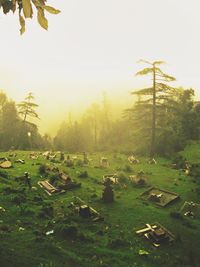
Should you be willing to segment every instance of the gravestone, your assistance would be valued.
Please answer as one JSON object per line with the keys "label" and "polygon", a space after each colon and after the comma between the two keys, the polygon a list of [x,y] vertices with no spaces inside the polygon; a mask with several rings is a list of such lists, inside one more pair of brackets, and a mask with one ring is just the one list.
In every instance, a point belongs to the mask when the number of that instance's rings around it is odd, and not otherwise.
{"label": "gravestone", "polygon": [[110,179],[107,179],[104,183],[105,188],[104,188],[102,196],[102,199],[104,203],[110,203],[114,201],[114,194],[113,190],[111,186],[111,182]]}

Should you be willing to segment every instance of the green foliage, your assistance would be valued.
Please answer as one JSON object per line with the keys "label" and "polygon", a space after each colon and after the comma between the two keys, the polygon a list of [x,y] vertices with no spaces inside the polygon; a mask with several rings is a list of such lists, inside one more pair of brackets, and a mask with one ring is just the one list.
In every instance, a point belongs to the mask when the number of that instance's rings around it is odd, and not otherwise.
{"label": "green foliage", "polygon": [[39,119],[39,117],[35,110],[38,106],[37,104],[33,102],[34,98],[33,94],[32,93],[28,93],[28,95],[24,98],[26,99],[17,105],[19,109],[19,113],[23,118],[23,120],[25,123],[28,116],[30,117]]}
{"label": "green foliage", "polygon": [[77,176],[80,178],[88,178],[88,176],[89,176],[87,171],[84,171],[80,172],[81,173]]}
{"label": "green foliage", "polygon": [[21,28],[20,27],[20,32],[22,35],[25,31],[25,20],[33,17],[33,10],[35,7],[37,14],[37,19],[40,26],[46,30],[48,29],[48,21],[45,16],[45,12],[47,12],[51,14],[56,14],[60,13],[60,11],[46,4],[46,0],[0,0],[0,9],[2,8],[3,13],[6,14],[10,12],[16,13],[16,10],[19,10],[19,21]]}
{"label": "green foliage", "polygon": [[133,172],[133,168],[129,165],[127,164],[121,169],[125,172],[126,172],[130,173]]}
{"label": "green foliage", "polygon": [[[1,207],[5,208],[5,212],[1,212],[1,225],[0,229],[1,237],[0,247],[1,251],[0,265],[8,267],[35,266],[42,264],[46,266],[76,266],[86,267],[99,266],[112,266],[116,267],[127,266],[146,266],[150,267],[161,266],[176,266],[189,266],[191,255],[187,254],[188,248],[193,256],[194,266],[199,264],[199,252],[200,226],[198,220],[186,218],[180,219],[170,216],[171,212],[178,212],[185,200],[197,202],[199,197],[196,193],[197,183],[193,183],[192,179],[179,171],[171,168],[171,161],[161,158],[157,159],[158,165],[149,165],[146,158],[141,157],[141,163],[134,165],[134,172],[138,173],[141,169],[148,174],[148,182],[152,185],[180,194],[181,200],[166,209],[162,209],[150,204],[146,206],[138,196],[146,189],[138,187],[133,188],[129,182],[125,184],[127,173],[123,173],[122,186],[113,185],[115,196],[115,202],[107,205],[100,201],[103,189],[102,180],[102,175],[111,173],[118,168],[122,169],[127,163],[127,156],[119,153],[117,157],[110,153],[104,153],[109,160],[110,166],[105,170],[94,168],[102,153],[88,153],[88,157],[92,159],[90,165],[86,166],[81,170],[89,172],[91,179],[81,179],[82,187],[57,195],[48,196],[44,190],[39,187],[37,183],[41,178],[38,174],[38,165],[32,165],[33,160],[29,158],[30,152],[16,151],[19,156],[26,159],[26,165],[16,165],[11,169],[7,170],[8,176],[9,188],[8,193],[3,191],[8,185],[3,183],[5,179],[1,179],[0,192]],[[142,228],[147,223],[159,222],[179,238],[175,244],[162,246],[160,250],[154,250],[147,240],[136,235],[135,231]],[[99,212],[105,218],[104,222],[94,222],[89,219],[85,219],[79,216],[77,211],[67,207],[74,201],[74,196],[79,197]],[[25,199],[17,199],[16,203],[12,200],[17,196],[24,195],[18,180],[12,178],[19,177],[28,169],[30,173],[33,185],[37,190],[25,190]],[[71,178],[77,178],[80,168],[76,166],[67,170]],[[194,150],[194,145],[182,155],[187,158],[185,154],[192,156],[192,152],[200,151],[198,145]],[[66,170],[65,162],[55,164],[61,172]],[[141,249],[149,252],[148,258],[138,255]],[[43,164],[49,163],[42,156],[36,161]],[[179,182],[178,186],[173,184],[175,179]],[[53,230],[52,235],[45,234]],[[176,247],[176,258],[173,254]],[[3,157],[9,153],[2,153]],[[182,180],[179,180],[181,174]]]}
{"label": "green foliage", "polygon": [[118,179],[119,183],[127,183],[128,179],[126,174],[123,172],[121,172],[117,174]]}
{"label": "green foliage", "polygon": [[0,169],[0,177],[7,178],[8,178],[8,172],[4,170]]}
{"label": "green foliage", "polygon": [[45,164],[41,164],[38,169],[39,174],[44,175],[48,174],[47,173],[47,165]]}
{"label": "green foliage", "polygon": [[150,157],[153,157],[156,152],[156,142],[158,135],[158,130],[161,126],[159,124],[159,120],[167,111],[166,107],[169,99],[171,98],[174,89],[165,83],[175,81],[175,78],[163,72],[163,71],[156,66],[165,63],[161,61],[147,62],[149,61],[141,61],[151,66],[140,71],[135,74],[138,75],[144,75],[151,74],[153,82],[152,87],[139,90],[131,93],[138,96],[138,100],[132,110],[127,111],[132,113],[132,118],[133,122],[136,126],[135,137],[139,139],[142,137],[146,144],[150,149]]}

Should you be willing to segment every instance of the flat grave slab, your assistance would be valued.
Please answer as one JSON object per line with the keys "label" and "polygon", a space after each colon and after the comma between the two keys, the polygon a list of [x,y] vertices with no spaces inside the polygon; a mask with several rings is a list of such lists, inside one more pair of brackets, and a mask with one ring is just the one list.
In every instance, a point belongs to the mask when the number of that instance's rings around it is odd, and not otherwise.
{"label": "flat grave slab", "polygon": [[162,189],[155,187],[151,187],[140,195],[141,199],[154,203],[159,206],[164,207],[168,205],[173,203],[181,197],[176,193]]}
{"label": "flat grave slab", "polygon": [[183,205],[180,210],[180,213],[185,216],[196,219],[200,219],[200,204],[199,204],[192,202],[186,201]]}

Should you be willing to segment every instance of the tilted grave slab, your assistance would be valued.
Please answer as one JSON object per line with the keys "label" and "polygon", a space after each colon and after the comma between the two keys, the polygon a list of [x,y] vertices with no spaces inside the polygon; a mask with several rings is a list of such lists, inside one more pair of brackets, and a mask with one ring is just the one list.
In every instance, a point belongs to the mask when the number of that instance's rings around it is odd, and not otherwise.
{"label": "tilted grave slab", "polygon": [[175,239],[175,237],[172,233],[159,223],[155,223],[153,224],[146,224],[145,227],[136,231],[136,234],[140,235],[144,237],[149,241],[150,241],[153,246],[157,248],[159,248],[161,245],[166,244],[172,243]]}
{"label": "tilted grave slab", "polygon": [[90,206],[86,204],[86,202],[82,200],[82,199],[78,197],[74,197],[74,201],[70,203],[71,204],[67,207],[73,209],[74,211],[78,213],[78,215],[82,217],[82,218],[89,219],[94,222],[104,221],[104,218],[97,210]]}
{"label": "tilted grave slab", "polygon": [[119,181],[117,180],[119,180],[117,176],[117,174],[107,174],[103,176],[103,182],[105,182],[109,180],[110,180],[111,184],[119,184]]}
{"label": "tilted grave slab", "polygon": [[41,188],[43,188],[48,195],[51,195],[58,192],[57,188],[56,188],[51,184],[50,184],[48,180],[44,180],[46,181],[39,181],[38,184]]}

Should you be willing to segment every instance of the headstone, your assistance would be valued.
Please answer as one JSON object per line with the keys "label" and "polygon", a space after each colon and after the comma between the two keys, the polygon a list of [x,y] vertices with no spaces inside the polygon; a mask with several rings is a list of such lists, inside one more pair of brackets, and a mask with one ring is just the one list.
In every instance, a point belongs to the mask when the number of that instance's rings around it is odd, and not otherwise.
{"label": "headstone", "polygon": [[69,155],[68,154],[66,161],[65,162],[67,167],[73,167],[74,165],[73,160],[71,160]]}
{"label": "headstone", "polygon": [[63,152],[60,152],[60,161],[64,161],[65,160],[65,156]]}
{"label": "headstone", "polygon": [[87,156],[86,152],[83,152],[83,162],[84,164],[88,164],[89,162],[88,156]]}
{"label": "headstone", "polygon": [[81,205],[79,209],[79,215],[82,217],[87,218],[91,217],[91,212],[89,206],[85,205]]}
{"label": "headstone", "polygon": [[104,185],[105,187],[103,191],[102,198],[104,203],[110,203],[114,201],[114,194],[113,190],[111,186],[111,182],[112,181],[108,180],[104,182]]}
{"label": "headstone", "polygon": [[109,167],[108,159],[104,157],[102,157],[100,161],[100,165],[102,168],[106,168]]}
{"label": "headstone", "polygon": [[31,181],[31,179],[28,172],[25,172],[24,175],[24,180],[25,184],[29,187],[30,190],[32,188]]}

